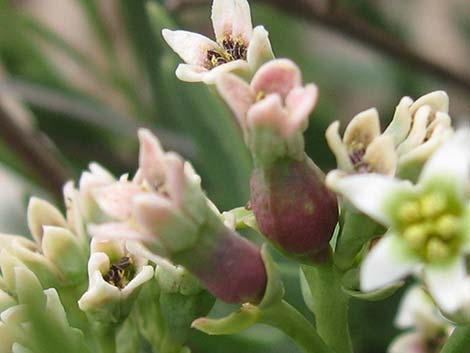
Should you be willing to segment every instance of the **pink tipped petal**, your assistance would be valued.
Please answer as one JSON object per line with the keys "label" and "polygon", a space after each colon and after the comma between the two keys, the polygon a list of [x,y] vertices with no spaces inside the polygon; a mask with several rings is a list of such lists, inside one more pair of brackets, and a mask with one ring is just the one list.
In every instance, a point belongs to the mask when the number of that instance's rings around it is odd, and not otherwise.
{"label": "pink tipped petal", "polygon": [[330,172],[327,177],[326,182],[331,189],[348,199],[354,206],[383,225],[390,225],[392,221],[392,217],[387,208],[389,199],[398,193],[413,193],[413,185],[408,181],[402,181],[378,174],[364,174],[342,177],[341,174]]}
{"label": "pink tipped petal", "polygon": [[184,62],[192,65],[205,66],[207,58],[207,50],[218,48],[218,44],[203,35],[191,32],[179,30],[174,31],[166,29],[162,30],[162,36],[175,53],[179,55]]}
{"label": "pink tipped petal", "polygon": [[275,59],[261,66],[252,79],[251,86],[256,93],[261,92],[267,95],[273,93],[278,93],[284,100],[292,89],[301,85],[301,74],[297,65],[289,59]]}
{"label": "pink tipped petal", "polygon": [[248,84],[237,76],[232,74],[220,74],[216,80],[216,86],[219,93],[233,112],[242,128],[245,128],[246,124],[245,120],[247,111],[254,101],[254,95]]}
{"label": "pink tipped petal", "polygon": [[175,207],[181,207],[183,203],[183,199],[186,186],[186,176],[184,168],[184,161],[177,154],[173,153],[167,153],[167,164],[168,168],[167,173],[167,181],[165,186],[166,190],[171,200]]}
{"label": "pink tipped petal", "polygon": [[449,264],[445,265],[426,266],[424,274],[427,287],[431,295],[439,307],[445,312],[452,315],[462,304],[462,294],[459,290],[469,278],[466,278],[466,268],[465,259],[459,256],[456,260]]}
{"label": "pink tipped petal", "polygon": [[347,146],[356,143],[362,143],[365,147],[369,145],[376,137],[380,135],[380,123],[378,111],[374,108],[371,108],[356,115],[351,121],[348,125],[345,131],[343,139]]}
{"label": "pink tipped petal", "polygon": [[152,232],[166,221],[173,213],[174,206],[170,200],[164,197],[154,194],[141,194],[134,199],[133,206],[133,214],[137,223],[145,229],[148,229]]}
{"label": "pink tipped petal", "polygon": [[225,36],[231,35],[235,38],[239,37],[243,38],[248,43],[251,37],[252,27],[251,17],[249,3],[245,0],[213,0],[212,11],[211,17],[215,35],[216,36],[216,40],[220,42]]}
{"label": "pink tipped petal", "polygon": [[165,172],[166,168],[165,161],[165,154],[159,141],[148,129],[139,129],[138,134],[140,143],[139,158],[139,167],[148,183],[153,186],[161,184],[165,179]]}
{"label": "pink tipped petal", "polygon": [[395,234],[388,234],[381,239],[372,249],[363,262],[360,271],[360,282],[361,290],[366,291],[373,291],[394,283],[412,273],[418,264],[418,259],[414,258],[409,252],[403,239]]}
{"label": "pink tipped petal", "polygon": [[289,93],[286,99],[286,106],[289,115],[288,122],[288,128],[285,135],[289,135],[297,131],[303,131],[307,128],[309,116],[315,106],[318,96],[318,90],[317,86],[313,84],[310,84],[304,87],[296,87]]}
{"label": "pink tipped petal", "polygon": [[93,237],[95,237],[99,240],[144,240],[148,238],[145,235],[137,231],[133,228],[126,222],[111,222],[97,225],[93,224],[88,225],[87,229],[89,234]]}
{"label": "pink tipped petal", "polygon": [[248,112],[247,117],[247,125],[249,129],[260,127],[269,127],[276,131],[283,132],[287,124],[288,117],[282,105],[281,97],[276,94],[272,94],[253,105]]}
{"label": "pink tipped petal", "polygon": [[436,177],[440,177],[451,180],[457,195],[465,196],[464,195],[465,188],[468,182],[470,170],[470,149],[469,145],[470,137],[470,128],[465,128],[456,132],[452,138],[433,154],[424,167],[420,176],[420,183],[424,183],[432,181]]}
{"label": "pink tipped petal", "polygon": [[197,65],[183,64],[179,64],[175,72],[176,77],[182,81],[187,82],[204,82],[205,78],[209,72],[206,68]]}
{"label": "pink tipped petal", "polygon": [[274,59],[274,55],[269,38],[269,34],[266,29],[262,26],[256,26],[253,31],[252,37],[247,49],[247,61],[252,71],[252,72],[256,72],[259,67],[265,63],[269,61]]}
{"label": "pink tipped petal", "polygon": [[107,186],[101,187],[94,190],[93,194],[97,203],[103,212],[118,220],[125,220],[129,218],[131,214],[131,202],[133,197],[137,194],[141,193],[142,191],[139,186],[136,185],[129,182],[120,181]]}

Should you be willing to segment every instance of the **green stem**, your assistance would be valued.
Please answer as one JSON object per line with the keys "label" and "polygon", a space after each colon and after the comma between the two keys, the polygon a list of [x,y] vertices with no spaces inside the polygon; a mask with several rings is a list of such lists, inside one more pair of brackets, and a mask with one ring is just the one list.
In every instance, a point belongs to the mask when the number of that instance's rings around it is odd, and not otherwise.
{"label": "green stem", "polygon": [[101,329],[97,335],[97,339],[99,351],[101,353],[116,353],[116,344],[115,329],[110,327],[109,327]]}
{"label": "green stem", "polygon": [[466,325],[464,326],[458,326],[453,332],[442,349],[440,353],[461,353],[467,351],[470,346],[470,325]]}
{"label": "green stem", "polygon": [[352,346],[349,330],[348,313],[349,297],[341,290],[341,283],[342,273],[334,264],[331,258],[325,264],[318,264],[314,267],[305,265],[301,266],[303,271],[311,292],[313,301],[312,301],[315,317],[317,330],[319,334],[328,345],[337,353],[353,353]]}
{"label": "green stem", "polygon": [[259,322],[266,324],[279,329],[287,335],[301,348],[304,353],[333,353],[316,332],[315,329],[308,320],[293,307],[285,301],[281,301],[277,304],[275,304],[266,308],[261,309],[260,313]]}

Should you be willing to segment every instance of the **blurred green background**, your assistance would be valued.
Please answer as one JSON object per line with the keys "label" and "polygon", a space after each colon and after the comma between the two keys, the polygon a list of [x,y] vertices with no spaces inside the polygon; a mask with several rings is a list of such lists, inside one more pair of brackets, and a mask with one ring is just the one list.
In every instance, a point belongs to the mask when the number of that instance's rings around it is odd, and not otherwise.
{"label": "blurred green background", "polygon": [[[183,5],[177,0],[160,2],[162,11],[158,17],[150,19],[145,12],[145,0],[0,0],[0,107],[2,116],[0,130],[0,232],[26,234],[25,207],[28,196],[34,194],[57,200],[62,179],[77,179],[90,161],[97,161],[117,174],[135,170],[137,161],[136,129],[141,126],[151,128],[161,139],[166,148],[175,150],[193,162],[202,179],[208,194],[220,209],[229,209],[246,203],[251,162],[238,128],[227,109],[212,91],[201,84],[186,84],[177,80],[173,72],[179,60],[162,41],[159,32],[162,27],[183,28],[211,35],[208,1],[194,0],[195,5]],[[470,121],[469,88],[442,79],[423,69],[403,64],[399,57],[387,55],[345,35],[340,23],[327,29],[319,22],[302,19],[265,2],[251,1],[253,24],[263,24],[269,31],[276,57],[289,57],[301,66],[305,82],[315,82],[320,88],[320,99],[306,134],[307,152],[326,171],[335,165],[324,138],[324,130],[333,120],[342,119],[343,125],[357,113],[373,106],[378,107],[384,125],[391,119],[395,105],[403,95],[416,97],[436,89],[445,89],[451,97],[451,115],[461,121]],[[470,77],[470,7],[467,0],[401,0],[395,1],[345,0],[334,2],[348,13],[400,40],[424,58],[436,62],[463,77]],[[381,353],[397,333],[393,327],[393,318],[400,293],[381,303],[351,302],[351,329],[357,353]],[[253,353],[298,352],[281,333],[260,326],[234,337],[209,337],[195,332],[190,344],[195,353]],[[288,292],[288,298],[298,309],[309,315],[300,297],[296,266],[279,256]],[[213,315],[228,311],[227,306],[218,303]],[[40,169],[43,156],[50,159],[50,168]]]}

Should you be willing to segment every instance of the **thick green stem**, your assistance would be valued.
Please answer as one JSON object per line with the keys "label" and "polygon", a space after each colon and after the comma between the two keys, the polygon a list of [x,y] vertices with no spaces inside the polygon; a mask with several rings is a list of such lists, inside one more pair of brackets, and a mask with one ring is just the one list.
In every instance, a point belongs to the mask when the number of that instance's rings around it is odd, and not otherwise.
{"label": "thick green stem", "polygon": [[466,325],[464,326],[458,326],[449,338],[440,353],[460,353],[467,352],[470,346],[470,325]]}
{"label": "thick green stem", "polygon": [[115,329],[112,327],[106,327],[108,328],[104,328],[100,329],[96,336],[98,344],[99,352],[102,353],[116,353],[116,342]]}
{"label": "thick green stem", "polygon": [[324,342],[317,333],[315,329],[309,321],[293,307],[285,301],[278,302],[280,303],[261,309],[260,313],[259,322],[266,324],[279,329],[292,339],[304,353],[333,353],[331,349]]}
{"label": "thick green stem", "polygon": [[337,353],[352,353],[352,345],[349,330],[348,313],[349,297],[341,290],[341,283],[342,273],[334,264],[331,258],[326,263],[313,266],[315,267],[303,265],[302,269],[310,289],[313,301],[313,306],[316,322],[317,331],[324,341]]}

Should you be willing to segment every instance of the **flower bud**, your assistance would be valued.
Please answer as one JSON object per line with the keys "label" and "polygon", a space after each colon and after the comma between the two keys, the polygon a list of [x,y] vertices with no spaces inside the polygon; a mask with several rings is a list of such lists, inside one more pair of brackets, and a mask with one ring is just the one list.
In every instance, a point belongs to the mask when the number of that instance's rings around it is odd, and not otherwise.
{"label": "flower bud", "polygon": [[303,160],[299,161],[287,158],[278,161],[269,168],[255,168],[250,181],[251,191],[251,206],[255,215],[260,230],[268,239],[282,251],[301,261],[309,262],[322,260],[329,252],[329,242],[333,234],[338,218],[338,211],[336,197],[325,187],[323,174],[306,155]]}

